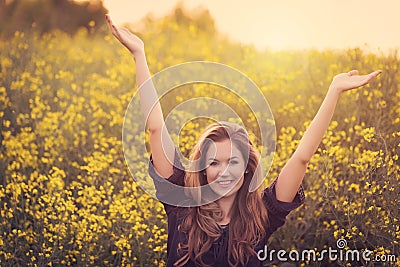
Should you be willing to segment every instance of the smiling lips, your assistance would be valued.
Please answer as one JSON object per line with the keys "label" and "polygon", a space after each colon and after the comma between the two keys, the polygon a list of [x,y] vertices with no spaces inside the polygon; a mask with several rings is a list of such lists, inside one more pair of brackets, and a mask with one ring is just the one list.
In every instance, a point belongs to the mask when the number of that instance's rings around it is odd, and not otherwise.
{"label": "smiling lips", "polygon": [[236,180],[220,180],[215,182],[217,183],[217,184],[222,187],[227,187],[232,184],[234,184],[232,183]]}

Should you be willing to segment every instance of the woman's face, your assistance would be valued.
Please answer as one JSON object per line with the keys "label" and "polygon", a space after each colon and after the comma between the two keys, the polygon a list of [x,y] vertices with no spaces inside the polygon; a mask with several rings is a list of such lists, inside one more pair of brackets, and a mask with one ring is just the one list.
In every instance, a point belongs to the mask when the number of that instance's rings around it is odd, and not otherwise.
{"label": "woman's face", "polygon": [[210,146],[206,154],[206,171],[207,181],[213,191],[220,196],[228,197],[236,194],[243,184],[244,179],[245,163],[242,154],[236,146],[232,144],[230,140],[226,140],[218,142],[214,142],[215,145]]}

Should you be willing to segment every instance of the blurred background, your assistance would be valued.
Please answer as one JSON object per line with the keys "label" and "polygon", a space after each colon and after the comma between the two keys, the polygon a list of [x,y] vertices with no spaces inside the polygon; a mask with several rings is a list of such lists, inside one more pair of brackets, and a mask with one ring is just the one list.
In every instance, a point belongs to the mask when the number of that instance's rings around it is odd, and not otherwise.
{"label": "blurred background", "polygon": [[348,48],[357,46],[376,51],[381,50],[386,51],[400,46],[400,38],[399,34],[393,34],[400,25],[400,17],[396,15],[400,7],[400,2],[393,0],[384,0],[379,2],[356,0],[351,2],[343,0],[322,2],[317,0],[298,1],[292,0],[280,2],[273,1],[251,0],[245,2],[224,0],[217,1],[205,0],[173,0],[169,1],[155,0],[151,1],[109,0],[75,0],[0,0],[0,31],[2,37],[11,34],[16,30],[34,30],[40,32],[45,32],[56,28],[71,33],[79,27],[87,27],[90,20],[96,23],[95,29],[101,26],[104,13],[110,13],[117,24],[129,23],[140,28],[142,20],[146,17],[156,19],[171,13],[176,6],[180,6],[191,14],[195,14],[206,10],[214,20],[216,28],[220,34],[225,34],[237,42],[254,45],[260,49],[291,49],[314,48],[324,49],[329,48]]}
{"label": "blurred background", "polygon": [[208,10],[215,23],[219,33],[226,34],[235,41],[247,44],[253,44],[260,49],[288,49],[317,48],[321,49],[334,48],[348,48],[358,46],[376,50],[380,49],[385,50],[398,47],[400,43],[400,36],[394,33],[400,24],[400,19],[396,12],[400,9],[400,2],[393,0],[384,0],[379,2],[358,0],[352,1],[339,0],[335,1],[324,1],[312,0],[300,1],[292,0],[284,1],[262,0],[236,1],[222,0],[218,1],[206,0],[164,1],[160,0],[150,1],[105,0],[104,4],[118,23],[131,22],[137,22],[149,14],[155,18],[165,16],[178,4],[193,13],[200,12],[204,9]]}
{"label": "blurred background", "polygon": [[96,29],[103,23],[106,10],[101,1],[80,1],[56,0],[30,0],[26,1],[22,0],[0,0],[0,31],[2,37],[9,37],[13,35],[16,30],[20,31],[29,32],[34,31],[39,33],[43,33],[58,29],[71,34],[76,32],[79,27],[89,27],[89,22]]}

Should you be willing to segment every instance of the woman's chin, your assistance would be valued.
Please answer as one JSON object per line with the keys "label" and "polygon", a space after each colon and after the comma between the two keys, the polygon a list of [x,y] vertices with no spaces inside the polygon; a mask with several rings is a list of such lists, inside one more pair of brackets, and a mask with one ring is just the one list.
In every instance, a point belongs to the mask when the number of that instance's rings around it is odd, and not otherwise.
{"label": "woman's chin", "polygon": [[212,187],[212,191],[213,189],[214,193],[221,197],[227,197],[233,194],[234,185],[227,186],[223,186],[215,185],[213,186]]}

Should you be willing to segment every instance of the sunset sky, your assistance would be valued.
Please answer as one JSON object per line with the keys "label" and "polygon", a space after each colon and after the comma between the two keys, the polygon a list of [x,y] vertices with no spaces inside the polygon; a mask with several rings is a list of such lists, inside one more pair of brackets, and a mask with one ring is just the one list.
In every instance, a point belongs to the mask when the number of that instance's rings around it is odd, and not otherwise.
{"label": "sunset sky", "polygon": [[392,48],[400,47],[400,0],[382,0],[378,1],[362,0],[288,0],[281,1],[273,0],[248,0],[244,1],[226,0],[187,0],[183,1],[171,0],[104,0],[104,4],[109,11],[113,19],[119,24],[127,22],[136,23],[149,13],[157,18],[171,12],[180,1],[187,10],[194,10],[200,6],[208,9],[213,17],[220,32],[229,35],[231,39],[245,43],[251,43],[260,48],[280,49],[317,48],[321,49],[328,48],[339,49],[357,46],[366,49],[387,51]]}

